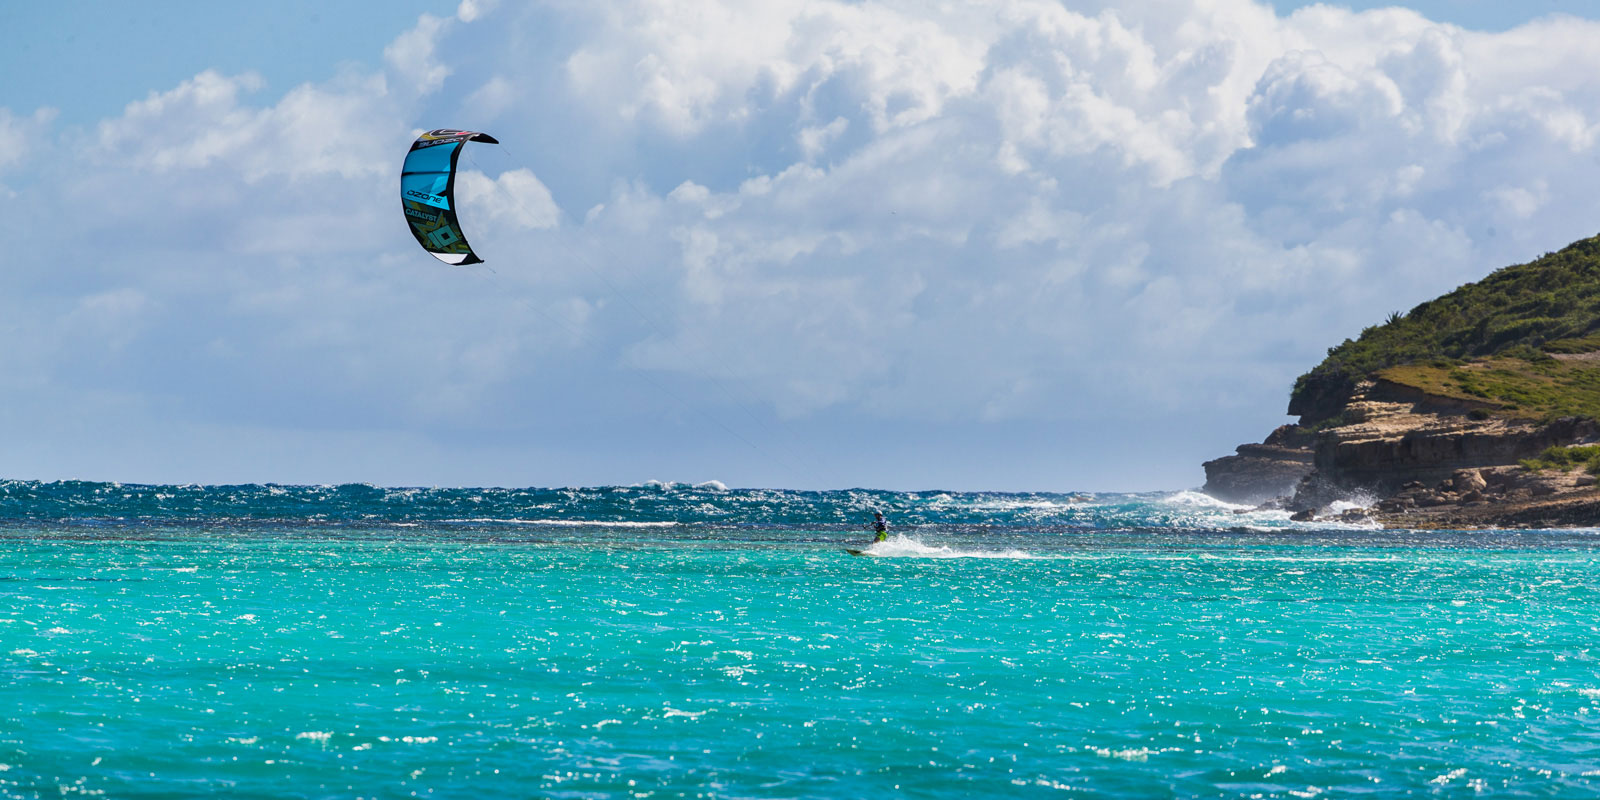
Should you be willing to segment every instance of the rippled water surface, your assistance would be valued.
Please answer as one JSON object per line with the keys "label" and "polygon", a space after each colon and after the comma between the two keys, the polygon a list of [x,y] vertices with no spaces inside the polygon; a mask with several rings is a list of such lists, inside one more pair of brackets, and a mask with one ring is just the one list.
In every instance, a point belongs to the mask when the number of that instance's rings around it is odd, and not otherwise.
{"label": "rippled water surface", "polygon": [[[1307,797],[1349,795],[1593,796],[1600,792],[1600,535],[1590,532],[1427,533],[1299,526],[1276,514],[1243,514],[1194,494],[1130,496],[762,492],[674,486],[581,490],[387,490],[370,487],[178,487],[16,483],[0,485],[0,795],[269,796],[812,797],[1034,795]],[[861,523],[871,507],[888,511],[899,536],[855,558],[841,548],[865,546]]]}

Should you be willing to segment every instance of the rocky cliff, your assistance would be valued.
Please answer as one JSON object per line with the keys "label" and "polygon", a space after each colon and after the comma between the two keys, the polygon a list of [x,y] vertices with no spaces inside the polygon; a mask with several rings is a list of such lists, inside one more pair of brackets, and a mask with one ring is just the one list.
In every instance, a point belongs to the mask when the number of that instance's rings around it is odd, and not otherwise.
{"label": "rocky cliff", "polygon": [[1424,520],[1403,520],[1412,510],[1433,508],[1428,522],[1443,523],[1447,506],[1474,509],[1478,522],[1491,522],[1495,504],[1528,503],[1541,496],[1565,502],[1571,492],[1593,491],[1594,482],[1568,473],[1543,474],[1520,466],[1552,447],[1587,444],[1600,436],[1600,427],[1589,419],[1563,418],[1544,423],[1473,413],[1453,401],[1378,381],[1358,385],[1340,415],[1342,424],[1329,427],[1317,434],[1313,448],[1313,468],[1288,501],[1289,508],[1316,513],[1337,500],[1363,496],[1376,500],[1376,510],[1399,524],[1416,524]]}
{"label": "rocky cliff", "polygon": [[1589,419],[1567,418],[1541,423],[1482,414],[1449,398],[1431,396],[1407,387],[1376,381],[1357,384],[1338,413],[1339,422],[1311,433],[1285,425],[1261,444],[1241,445],[1236,455],[1206,462],[1206,492],[1226,501],[1285,507],[1298,513],[1302,519],[1329,515],[1334,501],[1365,500],[1371,511],[1356,513],[1399,527],[1489,527],[1535,524],[1571,526],[1600,524],[1600,490],[1593,476],[1573,472],[1529,470],[1520,464],[1552,448],[1600,441],[1600,425]]}
{"label": "rocky cliff", "polygon": [[1600,256],[1600,236],[1525,265],[1509,267],[1371,328],[1331,350],[1326,360],[1295,382],[1289,412],[1300,416],[1299,425],[1281,427],[1260,444],[1241,445],[1233,455],[1206,462],[1206,493],[1231,502],[1266,504],[1295,510],[1300,520],[1329,514],[1335,500],[1367,501],[1365,514],[1395,527],[1503,527],[1600,525],[1599,455],[1583,469],[1537,461],[1543,453],[1600,442]]}
{"label": "rocky cliff", "polygon": [[1386,495],[1411,482],[1436,483],[1463,469],[1510,466],[1539,455],[1547,448],[1584,442],[1597,431],[1592,421],[1569,418],[1542,424],[1494,415],[1474,415],[1448,400],[1379,381],[1359,384],[1339,417],[1343,423],[1323,430],[1315,439],[1313,463],[1316,478],[1299,487],[1300,506],[1317,504],[1316,491],[1366,491]]}
{"label": "rocky cliff", "polygon": [[1298,433],[1296,426],[1285,425],[1279,428],[1262,443],[1238,445],[1235,454],[1208,461],[1203,464],[1207,479],[1202,491],[1226,502],[1256,504],[1291,495],[1295,489],[1313,470],[1312,437]]}

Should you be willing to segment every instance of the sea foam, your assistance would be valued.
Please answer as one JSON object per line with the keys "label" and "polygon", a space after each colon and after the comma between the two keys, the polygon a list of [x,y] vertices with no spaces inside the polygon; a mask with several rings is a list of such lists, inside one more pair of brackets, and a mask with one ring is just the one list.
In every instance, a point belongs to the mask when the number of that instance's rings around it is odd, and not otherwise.
{"label": "sea foam", "polygon": [[876,542],[863,551],[868,555],[879,557],[918,558],[968,558],[991,559],[1027,559],[1034,557],[1029,553],[1014,549],[1003,551],[975,551],[959,550],[945,545],[933,546],[927,545],[916,539],[902,535],[897,535],[883,542]]}

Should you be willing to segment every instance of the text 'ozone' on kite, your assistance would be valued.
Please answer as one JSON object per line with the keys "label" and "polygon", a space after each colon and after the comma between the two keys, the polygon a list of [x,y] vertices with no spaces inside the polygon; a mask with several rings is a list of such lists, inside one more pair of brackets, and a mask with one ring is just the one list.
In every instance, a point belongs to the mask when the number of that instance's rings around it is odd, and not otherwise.
{"label": "text 'ozone' on kite", "polygon": [[470,141],[498,144],[496,139],[484,133],[438,128],[423,134],[414,142],[404,161],[401,177],[401,187],[403,208],[413,234],[423,248],[445,263],[459,266],[484,262],[471,249],[462,231],[455,212],[454,186],[457,161],[463,144]]}

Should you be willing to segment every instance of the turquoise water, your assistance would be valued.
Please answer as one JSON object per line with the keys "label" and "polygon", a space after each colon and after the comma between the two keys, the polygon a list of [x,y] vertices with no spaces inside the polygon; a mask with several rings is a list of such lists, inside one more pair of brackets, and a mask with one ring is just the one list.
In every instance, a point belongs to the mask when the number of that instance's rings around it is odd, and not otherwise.
{"label": "turquoise water", "polygon": [[[368,797],[451,796],[624,797],[1110,796],[1295,797],[1362,795],[1593,796],[1600,791],[1600,534],[1589,532],[1422,533],[1297,525],[1276,514],[1242,514],[1200,496],[727,491],[715,486],[571,490],[386,490],[369,487],[139,487],[0,483],[0,795]],[[869,507],[886,509],[899,534],[868,557],[850,557]]]}

